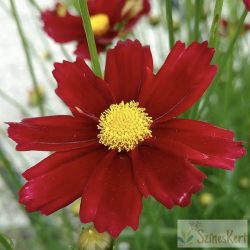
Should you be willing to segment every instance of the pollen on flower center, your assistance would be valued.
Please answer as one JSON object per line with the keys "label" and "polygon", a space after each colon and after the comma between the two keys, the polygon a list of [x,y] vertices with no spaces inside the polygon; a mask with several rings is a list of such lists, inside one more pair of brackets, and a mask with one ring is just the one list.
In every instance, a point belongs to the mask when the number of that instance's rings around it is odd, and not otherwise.
{"label": "pollen on flower center", "polygon": [[62,4],[58,4],[56,8],[56,14],[60,17],[65,17],[67,13],[67,9],[65,5]]}
{"label": "pollen on flower center", "polygon": [[132,150],[138,143],[152,136],[152,131],[150,130],[150,126],[152,123],[152,118],[146,113],[144,108],[140,108],[138,102],[130,101],[132,102],[124,103],[123,101],[119,104],[113,104],[106,110],[101,114],[98,127],[100,131],[99,136],[98,134],[99,142],[102,144],[109,147],[109,149],[117,149],[119,152],[123,150],[128,151]]}
{"label": "pollen on flower center", "polygon": [[144,4],[143,0],[126,0],[126,2],[122,10],[122,16],[128,15],[129,18],[133,18],[134,17],[143,10],[144,6]]}
{"label": "pollen on flower center", "polygon": [[90,18],[91,24],[93,31],[94,35],[99,36],[104,35],[109,30],[110,26],[109,17],[105,14],[95,14],[97,15],[92,15]]}

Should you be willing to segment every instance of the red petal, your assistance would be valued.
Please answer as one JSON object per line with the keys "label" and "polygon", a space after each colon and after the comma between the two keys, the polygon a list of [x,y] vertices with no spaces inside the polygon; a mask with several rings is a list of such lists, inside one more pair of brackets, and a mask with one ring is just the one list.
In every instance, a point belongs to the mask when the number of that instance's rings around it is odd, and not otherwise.
{"label": "red petal", "polygon": [[68,106],[72,110],[75,115],[80,113],[93,118],[97,120],[99,117],[101,112],[108,108],[113,101],[113,99],[110,93],[107,83],[101,79],[95,76],[83,60],[78,59],[74,63],[65,61],[62,63],[56,63],[54,68],[53,74],[56,79],[58,83],[58,88],[55,90],[58,95]]}
{"label": "red petal", "polygon": [[43,12],[41,17],[44,25],[44,29],[47,34],[55,41],[59,43],[64,43],[74,41],[86,40],[85,35],[82,23],[82,18],[79,16],[73,16],[68,13],[63,17],[57,15],[56,10],[48,11],[50,10]]}
{"label": "red petal", "polygon": [[93,221],[97,230],[100,232],[108,231],[113,237],[117,237],[126,226],[130,226],[134,229],[136,229],[138,225],[139,217],[142,207],[142,197],[137,188],[134,182],[131,163],[130,160],[126,154],[118,154],[113,151],[100,163],[98,168],[89,180],[88,184],[83,193],[80,215],[81,221],[85,223]]}
{"label": "red petal", "polygon": [[[77,46],[76,51],[75,49],[74,54],[78,57],[82,59],[90,59],[90,55],[87,42],[86,41],[79,43]],[[105,46],[96,44],[97,50],[98,53],[102,52],[103,50],[104,52]]]}
{"label": "red petal", "polygon": [[109,0],[108,4],[107,5],[107,0],[88,0],[88,4],[90,15],[100,14],[100,13],[108,15],[110,21],[110,25],[112,26],[116,24],[121,19],[121,15],[122,9],[126,1],[127,0]]}
{"label": "red petal", "polygon": [[199,99],[210,84],[215,75],[217,69],[215,65],[210,65],[214,53],[214,49],[207,48],[207,42],[202,43],[200,44],[196,42],[186,48],[183,43],[179,42],[178,41],[167,58],[164,64],[154,79],[151,84],[145,85],[140,97],[140,104],[146,108],[148,113],[154,118],[157,119],[161,118],[168,119],[176,116],[185,111],[189,108]]}
{"label": "red petal", "polygon": [[[193,162],[193,163],[232,170],[234,168],[235,160],[241,157],[245,154],[245,150],[240,142],[236,142],[233,140],[234,136],[233,132],[223,129],[219,128],[204,122],[196,121],[185,119],[173,119],[159,125],[155,124],[156,127],[153,129],[153,133],[154,137],[158,139],[163,140],[173,141],[181,144],[191,149],[201,153],[208,157],[201,159],[193,159],[191,155],[187,155],[184,151],[182,157],[187,158]],[[180,148],[176,147],[175,150],[181,154]],[[166,144],[166,148],[171,147]]]}
{"label": "red petal", "polygon": [[191,201],[192,194],[198,191],[202,188],[202,182],[205,177],[205,175],[195,168],[189,163],[183,159],[174,156],[165,151],[160,145],[154,146],[142,145],[132,152],[133,167],[136,181],[138,187],[144,196],[152,195],[154,197],[168,208],[172,208],[174,205],[187,206]]}
{"label": "red petal", "polygon": [[127,102],[133,100],[138,100],[139,93],[142,86],[145,80],[148,67],[152,71],[153,67],[152,56],[149,47],[143,47],[138,40],[132,42],[131,40],[127,40],[124,42],[119,42],[115,48],[108,51],[107,58],[105,73],[105,79],[109,84],[115,97],[115,102],[120,102],[122,101]]}
{"label": "red petal", "polygon": [[17,150],[21,150],[23,151],[28,150],[53,151],[68,150],[88,146],[97,140],[97,125],[94,120],[80,118],[81,119],[70,116],[54,116],[44,117],[25,119],[19,123],[8,123],[10,126],[8,130],[9,137],[17,142]]}
{"label": "red petal", "polygon": [[20,191],[19,196],[20,202],[26,206],[27,210],[31,212],[36,211],[40,211],[46,215],[50,214],[63,207],[69,204],[81,196],[83,189],[98,163],[102,159],[106,153],[106,150],[95,150],[89,153],[90,149],[84,151],[85,150],[77,150],[59,153],[55,153],[24,173],[24,176],[29,180]]}
{"label": "red petal", "polygon": [[246,8],[249,12],[250,10],[250,0],[243,0]]}

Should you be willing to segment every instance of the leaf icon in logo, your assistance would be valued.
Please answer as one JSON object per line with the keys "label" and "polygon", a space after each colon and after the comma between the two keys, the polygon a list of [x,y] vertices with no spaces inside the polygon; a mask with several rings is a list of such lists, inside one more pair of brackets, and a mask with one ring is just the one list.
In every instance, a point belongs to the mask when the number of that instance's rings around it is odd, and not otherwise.
{"label": "leaf icon in logo", "polygon": [[177,236],[179,237],[177,237],[178,241],[179,241],[184,244],[185,242],[182,237]]}
{"label": "leaf icon in logo", "polygon": [[186,242],[190,242],[194,237],[193,235],[190,235],[187,240]]}

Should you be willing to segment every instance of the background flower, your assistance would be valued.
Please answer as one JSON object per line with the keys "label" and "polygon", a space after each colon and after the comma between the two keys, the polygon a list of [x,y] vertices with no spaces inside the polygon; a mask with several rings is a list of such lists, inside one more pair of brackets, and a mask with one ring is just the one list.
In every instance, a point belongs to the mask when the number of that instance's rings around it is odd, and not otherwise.
{"label": "background flower", "polygon": [[[117,37],[124,35],[129,32],[141,17],[149,12],[150,8],[149,0],[110,0],[108,4],[106,0],[89,0],[88,3],[92,26],[95,37],[98,52],[104,51],[106,47],[111,44],[113,40]],[[78,43],[75,52],[76,55],[82,58],[90,58],[86,39],[82,23],[82,18],[78,15],[71,15],[66,6],[58,3],[53,10],[48,10],[43,12],[41,17],[44,24],[44,29],[49,36],[58,43],[65,43],[74,41]]]}
{"label": "background flower", "polygon": [[246,7],[249,12],[250,10],[250,1],[248,0],[243,0]]}

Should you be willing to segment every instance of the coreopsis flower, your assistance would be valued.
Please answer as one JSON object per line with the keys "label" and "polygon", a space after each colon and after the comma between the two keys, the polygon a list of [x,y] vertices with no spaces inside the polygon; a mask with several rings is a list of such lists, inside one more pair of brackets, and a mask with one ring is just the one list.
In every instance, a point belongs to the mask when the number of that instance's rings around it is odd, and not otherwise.
{"label": "coreopsis flower", "polygon": [[244,3],[247,10],[250,11],[250,0],[243,0]]}
{"label": "coreopsis flower", "polygon": [[[228,36],[230,34],[234,34],[236,32],[237,28],[237,22],[229,22],[227,19],[223,18],[222,17],[220,24],[221,24],[220,27],[221,25],[220,34],[223,36]],[[242,34],[244,34],[250,30],[250,23],[244,23],[243,27]]]}
{"label": "coreopsis flower", "polygon": [[137,229],[142,206],[142,197],[152,196],[169,209],[176,205],[183,207],[190,204],[192,194],[200,190],[206,176],[193,165],[202,165],[229,170],[233,170],[236,159],[242,157],[245,151],[241,143],[234,141],[234,133],[204,122],[176,117],[191,107],[203,94],[215,76],[217,67],[210,64],[215,50],[209,47],[207,42],[199,43],[195,42],[187,47],[181,41],[177,42],[157,74],[153,74],[153,63],[150,48],[142,46],[139,41],[119,42],[115,48],[108,51],[104,79],[98,78],[81,59],[71,62],[56,63],[53,73],[58,83],[56,93],[71,110],[72,115],[62,115],[25,119],[19,123],[9,123],[8,135],[17,142],[17,150],[23,151],[34,150],[55,152],[22,174],[28,180],[19,193],[20,201],[30,212],[37,211],[48,215],[66,206],[81,197],[80,218],[83,223],[93,222],[99,232],[107,231],[115,238],[127,226]]}
{"label": "coreopsis flower", "polygon": [[[104,51],[109,44],[117,37],[125,34],[130,31],[141,17],[149,12],[150,8],[149,0],[109,0],[107,5],[107,0],[88,0],[88,4],[90,15],[90,19],[95,39],[98,52]],[[60,43],[77,42],[77,47],[74,53],[79,57],[84,58],[90,58],[88,47],[81,16],[73,15],[68,11],[64,5],[57,3],[55,8],[52,10],[48,10],[42,13],[42,19],[45,31],[55,42]]]}

